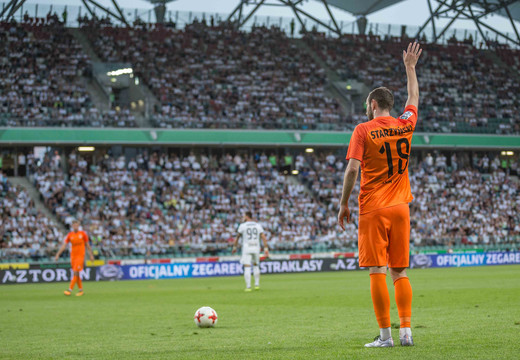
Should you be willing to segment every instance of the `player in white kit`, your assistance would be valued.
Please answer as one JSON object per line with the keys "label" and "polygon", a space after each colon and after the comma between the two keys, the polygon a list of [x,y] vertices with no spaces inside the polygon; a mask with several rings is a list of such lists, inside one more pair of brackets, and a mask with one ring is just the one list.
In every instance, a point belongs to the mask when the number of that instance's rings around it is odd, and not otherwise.
{"label": "player in white kit", "polygon": [[260,237],[262,240],[266,258],[269,255],[266,236],[262,226],[258,223],[252,220],[252,214],[250,211],[246,211],[242,220],[243,222],[238,229],[238,234],[235,240],[232,253],[236,253],[240,238],[242,238],[242,252],[241,263],[244,267],[244,275],[246,286],[245,292],[251,292],[251,265],[253,265],[253,272],[255,283],[255,290],[259,290],[260,272],[259,264],[260,262]]}

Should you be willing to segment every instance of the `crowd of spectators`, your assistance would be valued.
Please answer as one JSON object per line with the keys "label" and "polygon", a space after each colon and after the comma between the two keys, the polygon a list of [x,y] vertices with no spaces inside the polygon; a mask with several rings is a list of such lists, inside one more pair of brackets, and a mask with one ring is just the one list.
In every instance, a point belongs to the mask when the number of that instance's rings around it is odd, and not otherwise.
{"label": "crowd of spectators", "polygon": [[[470,44],[456,42],[448,45],[432,44],[425,44],[417,71],[421,94],[420,109],[421,121],[418,126],[418,131],[451,132],[473,132],[507,134],[520,134],[520,101],[517,95],[520,90],[520,84],[517,78],[510,73],[515,70],[494,61],[490,55]],[[331,68],[335,70],[345,79],[358,79],[372,88],[386,86],[394,92],[396,112],[402,111],[406,100],[406,81],[402,61],[402,52],[412,39],[390,38],[384,39],[378,36],[363,36],[345,35],[339,38],[330,38],[318,33],[306,34],[306,41]]]}
{"label": "crowd of spectators", "polygon": [[[414,199],[411,205],[411,246],[431,246],[438,245],[449,246],[473,244],[483,245],[517,243],[520,238],[520,183],[517,177],[519,163],[518,159],[500,159],[497,154],[491,161],[487,154],[470,156],[466,153],[452,154],[448,158],[444,153],[426,154],[422,161],[410,163],[410,179],[412,192]],[[313,192],[317,201],[327,208],[327,224],[332,232],[337,232],[336,217],[342,190],[344,165],[342,158],[329,154],[323,154],[318,156],[300,155],[295,165],[300,169],[300,178]],[[347,225],[347,231],[350,243],[354,244],[357,232],[358,213],[356,196],[352,196],[349,205],[351,211],[353,222]],[[355,186],[354,193],[359,193],[359,182]]]}
{"label": "crowd of spectators", "polygon": [[193,128],[276,128],[347,130],[349,124],[337,100],[325,94],[326,75],[323,69],[301,48],[287,38],[279,28],[256,27],[249,32],[239,31],[228,24],[209,25],[196,21],[182,30],[161,26],[151,27],[145,24],[128,28],[85,22],[83,29],[97,53],[105,61],[131,63],[137,76],[148,85],[160,102],[153,116],[153,124],[158,127]]}
{"label": "crowd of spectators", "polygon": [[81,77],[90,75],[90,59],[81,46],[57,18],[55,14],[39,19],[25,17],[23,23],[9,22],[0,22],[0,126],[57,126],[62,127],[85,126],[102,127],[106,126],[131,127],[136,126],[135,117],[128,111],[111,110],[102,112],[93,105],[88,92]]}
{"label": "crowd of spectators", "polygon": [[50,254],[64,237],[64,235],[58,226],[40,211],[36,209],[33,201],[27,191],[20,186],[14,186],[0,171],[0,258],[31,258],[35,260]]}
{"label": "crowd of spectators", "polygon": [[[361,111],[347,115],[335,98],[327,93],[327,77],[325,71],[310,55],[305,46],[288,37],[277,27],[254,27],[248,32],[238,30],[228,23],[196,20],[182,29],[176,29],[174,24],[159,25],[136,22],[132,27],[116,27],[106,18],[83,18],[78,21],[102,61],[131,63],[136,76],[147,85],[160,102],[151,113],[151,125],[165,128],[249,128],[319,130],[350,130],[366,117]],[[23,22],[0,22],[0,126],[105,126],[136,127],[135,117],[129,110],[102,112],[95,108],[80,77],[90,72],[90,60],[81,46],[64,26],[67,14],[58,15],[49,13],[46,18],[36,19],[25,16]],[[471,132],[513,134],[520,133],[520,101],[516,94],[520,91],[518,51],[498,46],[496,50],[500,62],[470,42],[450,41],[448,45],[426,44],[418,73],[421,92],[420,123],[417,130],[440,132]],[[332,38],[316,32],[305,34],[304,40],[328,65],[345,79],[357,79],[372,87],[386,85],[395,93],[395,109],[399,113],[406,99],[406,81],[402,67],[401,52],[410,39],[352,35]]]}
{"label": "crowd of spectators", "polygon": [[[264,226],[273,249],[306,248],[328,236],[324,220],[327,211],[317,204],[302,185],[277,170],[277,158],[266,154],[210,156],[206,154],[196,156],[192,154],[183,157],[153,154],[149,156],[141,155],[131,159],[108,157],[94,165],[73,154],[68,158],[68,177],[56,170],[49,157],[34,173],[35,183],[46,203],[64,223],[70,224],[73,218],[80,218],[96,246],[109,255],[116,247],[128,255],[163,253],[169,248],[175,247],[180,252],[209,252],[228,249],[244,211],[250,208]],[[346,238],[345,234],[339,235],[337,239]]]}
{"label": "crowd of spectators", "polygon": [[507,45],[503,44],[497,44],[495,48],[496,53],[500,59],[504,64],[510,68],[513,73],[520,74],[520,49],[515,49],[511,48]]}
{"label": "crowd of spectators", "polygon": [[295,167],[298,171],[299,179],[310,191],[314,200],[325,210],[322,217],[316,219],[324,230],[322,239],[324,247],[342,247],[353,248],[357,247],[357,230],[358,208],[357,194],[359,193],[359,181],[355,185],[353,194],[349,200],[349,207],[353,221],[345,224],[346,230],[343,234],[337,224],[337,213],[342,192],[343,178],[346,163],[343,156],[336,156],[331,153],[323,153],[321,154],[300,154],[296,156]]}
{"label": "crowd of spectators", "polygon": [[86,117],[92,105],[88,94],[84,86],[77,80],[86,70],[90,61],[87,55],[82,51],[81,47],[59,22],[42,25],[18,24],[14,22],[1,22],[0,30],[0,124],[6,126],[57,126],[88,125]]}
{"label": "crowd of spectators", "polygon": [[411,239],[415,245],[430,244],[437,245],[454,244],[459,242],[463,244],[480,244],[484,245],[517,241],[520,235],[520,186],[518,181],[511,178],[507,173],[498,167],[490,173],[484,173],[475,168],[467,166],[455,169],[450,172],[446,166],[442,166],[422,164],[418,169],[411,174],[412,193],[416,197],[411,207],[412,219],[412,226]]}
{"label": "crowd of spectators", "polygon": [[[357,204],[358,183],[350,200],[352,219],[343,233],[337,225],[337,209],[341,194],[345,162],[342,157],[330,153],[314,154],[301,153],[294,156],[292,166],[300,172],[297,177],[284,174],[283,167],[284,159],[272,154],[224,154],[217,156],[202,152],[197,154],[141,154],[134,158],[108,156],[95,163],[72,153],[67,159],[68,173],[61,172],[56,156],[49,157],[32,171],[34,180],[47,206],[53,210],[61,221],[69,225],[75,217],[80,219],[100,253],[107,256],[164,254],[173,252],[185,255],[202,253],[213,254],[228,251],[244,210],[251,209],[266,230],[271,250],[356,249],[358,215]],[[441,245],[450,247],[470,244],[487,245],[517,244],[520,237],[520,185],[517,179],[518,159],[505,166],[500,159],[487,161],[488,155],[469,157],[467,153],[450,154],[434,153],[426,155],[422,161],[410,163],[410,177],[414,200],[411,204],[412,233],[411,242],[414,247]]]}
{"label": "crowd of spectators", "polygon": [[[159,127],[246,128],[284,128],[348,130],[366,117],[363,113],[344,114],[335,100],[324,93],[326,81],[325,73],[296,42],[290,41],[279,28],[254,27],[249,33],[237,31],[223,23],[209,25],[196,21],[182,30],[172,28],[142,24],[129,28],[118,28],[106,23],[87,22],[85,28],[100,57],[108,61],[129,61],[162,103],[153,116],[153,124]],[[473,45],[471,41],[461,42],[448,41],[448,45],[427,44],[423,53],[419,75],[421,90],[421,124],[418,130],[440,132],[473,132],[507,134],[520,132],[520,121],[517,114],[520,104],[515,94],[520,90],[520,86],[511,72],[518,65],[513,58],[510,70]],[[304,37],[307,42],[328,65],[346,79],[357,78],[371,87],[386,85],[394,91],[398,113],[406,100],[406,84],[401,61],[401,52],[410,39],[383,39],[378,36],[364,36],[346,35],[338,39],[327,37],[322,33],[311,32]]]}

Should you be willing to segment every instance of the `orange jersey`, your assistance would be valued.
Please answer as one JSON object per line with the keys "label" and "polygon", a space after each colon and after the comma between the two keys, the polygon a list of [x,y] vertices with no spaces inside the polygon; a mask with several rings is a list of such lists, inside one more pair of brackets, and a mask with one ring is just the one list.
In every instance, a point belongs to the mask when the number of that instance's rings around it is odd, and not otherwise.
{"label": "orange jersey", "polygon": [[397,119],[390,116],[386,117],[377,117],[370,121],[357,125],[351,137],[346,158],[348,160],[352,158],[361,161],[361,188],[359,196],[359,202],[360,214],[412,201],[413,197],[411,191],[408,173],[408,166],[413,132],[417,121],[417,109],[414,105],[410,105],[405,108],[405,112]]}
{"label": "orange jersey", "polygon": [[71,258],[84,258],[85,254],[85,246],[88,241],[88,237],[85,231],[80,231],[76,232],[69,232],[65,239],[65,243],[71,243],[71,250],[70,254]]}

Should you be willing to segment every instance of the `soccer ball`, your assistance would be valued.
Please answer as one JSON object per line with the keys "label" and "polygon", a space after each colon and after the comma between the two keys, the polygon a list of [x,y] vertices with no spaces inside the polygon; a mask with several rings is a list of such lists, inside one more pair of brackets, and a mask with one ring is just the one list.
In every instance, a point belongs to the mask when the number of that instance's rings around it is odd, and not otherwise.
{"label": "soccer ball", "polygon": [[194,321],[197,326],[203,328],[212,327],[216,325],[218,320],[218,318],[217,314],[214,309],[210,307],[204,306],[206,307],[202,307],[197,310],[194,316]]}

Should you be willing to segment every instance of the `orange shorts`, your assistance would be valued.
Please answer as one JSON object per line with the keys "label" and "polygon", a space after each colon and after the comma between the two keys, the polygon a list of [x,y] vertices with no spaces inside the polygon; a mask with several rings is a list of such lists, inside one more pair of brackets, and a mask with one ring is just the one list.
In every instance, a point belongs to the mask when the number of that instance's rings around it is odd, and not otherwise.
{"label": "orange shorts", "polygon": [[82,271],[84,268],[84,257],[74,257],[72,258],[71,259],[71,267],[73,271]]}
{"label": "orange shorts", "polygon": [[360,267],[385,266],[392,268],[409,267],[410,216],[408,204],[402,204],[394,206],[375,210],[365,214],[361,214],[359,218],[358,239],[359,263]]}

